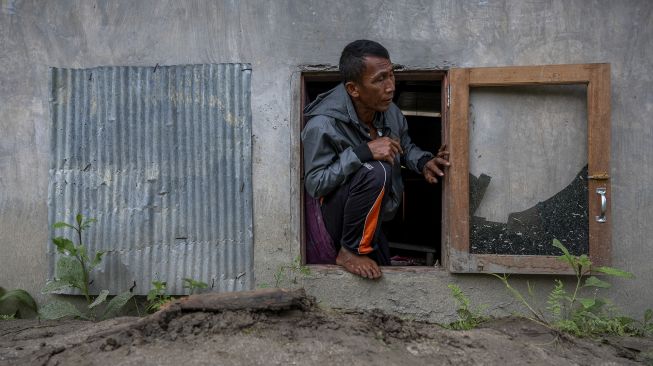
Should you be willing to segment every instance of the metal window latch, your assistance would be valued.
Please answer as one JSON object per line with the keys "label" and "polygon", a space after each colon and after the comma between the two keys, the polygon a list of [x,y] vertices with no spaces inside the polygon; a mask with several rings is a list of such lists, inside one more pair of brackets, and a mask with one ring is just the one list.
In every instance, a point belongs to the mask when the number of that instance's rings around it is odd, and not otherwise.
{"label": "metal window latch", "polygon": [[607,209],[607,205],[606,188],[604,187],[600,187],[596,189],[596,194],[600,195],[601,205],[601,210],[600,215],[595,217],[597,222],[602,223],[608,222],[607,221],[606,213]]}

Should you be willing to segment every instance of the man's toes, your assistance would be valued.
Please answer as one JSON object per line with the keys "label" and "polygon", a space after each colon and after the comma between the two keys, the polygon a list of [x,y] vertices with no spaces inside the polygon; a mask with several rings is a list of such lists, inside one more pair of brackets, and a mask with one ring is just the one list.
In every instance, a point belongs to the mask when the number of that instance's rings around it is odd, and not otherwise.
{"label": "man's toes", "polygon": [[364,276],[364,274],[361,268],[360,267],[357,267],[353,268],[354,275],[355,274],[359,276]]}
{"label": "man's toes", "polygon": [[374,278],[374,274],[373,271],[371,267],[366,267],[367,277],[368,279],[372,279]]}
{"label": "man's toes", "polygon": [[369,270],[373,276],[373,278],[377,278],[378,277],[379,269],[375,262],[373,262],[369,264]]}
{"label": "man's toes", "polygon": [[363,271],[359,266],[352,267],[352,270],[350,272],[359,276],[364,276],[364,272]]}
{"label": "man's toes", "polygon": [[362,272],[364,273],[363,277],[368,278],[372,278],[372,274],[370,272],[368,268],[364,267],[362,267]]}
{"label": "man's toes", "polygon": [[383,275],[381,269],[381,268],[377,267],[377,278],[383,277],[381,276]]}
{"label": "man's toes", "polygon": [[370,274],[370,279],[373,279],[379,277],[378,274],[379,271],[378,270],[376,267],[377,266],[370,266],[368,270],[368,271]]}

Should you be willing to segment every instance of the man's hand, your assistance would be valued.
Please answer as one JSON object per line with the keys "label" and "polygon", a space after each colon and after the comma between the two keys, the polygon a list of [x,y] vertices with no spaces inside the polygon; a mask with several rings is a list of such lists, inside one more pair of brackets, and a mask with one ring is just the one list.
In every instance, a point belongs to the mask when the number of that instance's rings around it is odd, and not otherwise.
{"label": "man's hand", "polygon": [[403,154],[403,151],[399,142],[388,137],[382,137],[367,143],[372,153],[374,160],[385,161],[392,165],[394,164],[395,156],[398,154]]}
{"label": "man's hand", "polygon": [[435,157],[426,163],[423,169],[423,174],[427,182],[434,184],[438,182],[437,177],[441,177],[445,175],[444,174],[443,169],[450,166],[448,159],[449,152],[444,149],[444,147],[440,149]]}

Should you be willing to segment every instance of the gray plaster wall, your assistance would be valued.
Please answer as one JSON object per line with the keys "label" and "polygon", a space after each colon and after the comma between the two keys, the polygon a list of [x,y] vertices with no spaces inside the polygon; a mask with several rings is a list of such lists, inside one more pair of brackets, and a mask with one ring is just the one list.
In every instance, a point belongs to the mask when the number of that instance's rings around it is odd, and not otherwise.
{"label": "gray plaster wall", "polygon": [[[629,314],[638,316],[653,303],[652,229],[653,199],[649,185],[653,178],[653,131],[650,117],[653,107],[653,21],[653,1],[634,1],[414,1],[36,1],[2,0],[0,11],[0,271],[0,287],[24,288],[36,295],[46,279],[47,209],[50,121],[48,105],[48,66],[82,68],[105,65],[164,65],[236,62],[252,63],[253,154],[255,265],[256,283],[271,283],[278,265],[289,264],[299,253],[299,143],[298,83],[301,65],[336,63],[343,45],[355,39],[366,38],[378,40],[388,48],[394,62],[414,68],[428,68],[606,62],[612,64],[612,185],[613,265],[634,272],[638,279],[619,282],[611,293],[616,303]],[[496,314],[516,308],[498,282],[488,276],[450,275],[443,271],[408,272],[390,271],[378,283],[357,279],[339,270],[315,270],[300,282],[324,304],[346,307],[381,308],[432,320],[450,319],[455,310],[445,285],[456,282],[476,301],[487,303]],[[551,278],[536,277],[535,282],[543,289],[549,286]]]}

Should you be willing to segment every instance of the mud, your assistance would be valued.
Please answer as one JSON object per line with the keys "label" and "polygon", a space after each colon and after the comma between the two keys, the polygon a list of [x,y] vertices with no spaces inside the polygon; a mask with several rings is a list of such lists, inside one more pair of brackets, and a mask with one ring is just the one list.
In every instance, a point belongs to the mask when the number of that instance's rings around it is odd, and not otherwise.
{"label": "mud", "polygon": [[0,321],[0,365],[273,365],[488,365],[612,365],[653,364],[653,338],[608,338],[592,340],[569,337],[523,319],[507,318],[492,321],[477,329],[466,331],[454,331],[432,324],[403,319],[380,312],[357,312],[323,309],[314,307],[279,311],[257,311],[237,310],[212,313],[205,312],[173,313],[169,316],[148,318],[124,317],[96,323],[72,320],[41,322],[34,320]]}

